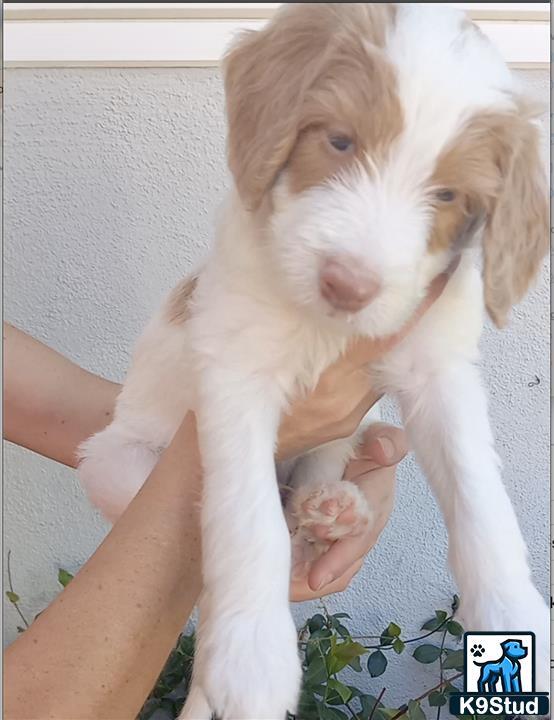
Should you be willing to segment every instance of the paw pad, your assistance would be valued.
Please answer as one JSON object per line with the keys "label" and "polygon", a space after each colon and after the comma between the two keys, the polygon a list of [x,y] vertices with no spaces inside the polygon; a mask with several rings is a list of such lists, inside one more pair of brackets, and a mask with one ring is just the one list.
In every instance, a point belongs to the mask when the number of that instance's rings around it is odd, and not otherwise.
{"label": "paw pad", "polygon": [[484,647],[480,644],[474,644],[470,649],[471,654],[475,657],[482,657],[485,651]]}

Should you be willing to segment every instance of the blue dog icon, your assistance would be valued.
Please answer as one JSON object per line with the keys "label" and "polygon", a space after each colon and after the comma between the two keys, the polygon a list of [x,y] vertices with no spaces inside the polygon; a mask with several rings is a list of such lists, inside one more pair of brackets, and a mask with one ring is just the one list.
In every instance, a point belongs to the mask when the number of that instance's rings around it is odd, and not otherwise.
{"label": "blue dog icon", "polygon": [[502,692],[507,693],[521,693],[521,682],[520,678],[521,668],[519,660],[527,656],[528,652],[522,645],[520,640],[508,639],[501,643],[503,653],[498,661],[478,662],[474,660],[474,664],[481,667],[480,676],[478,682],[478,689],[479,693],[497,693],[496,686],[499,679],[501,680]]}

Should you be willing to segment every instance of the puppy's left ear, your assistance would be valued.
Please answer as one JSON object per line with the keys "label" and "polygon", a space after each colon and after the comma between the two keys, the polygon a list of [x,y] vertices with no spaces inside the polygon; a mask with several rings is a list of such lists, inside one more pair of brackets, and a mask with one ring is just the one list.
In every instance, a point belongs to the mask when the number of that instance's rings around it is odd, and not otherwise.
{"label": "puppy's left ear", "polygon": [[512,306],[521,300],[541,266],[549,247],[548,186],[540,155],[540,132],[533,118],[538,112],[520,106],[520,114],[509,118],[503,126],[498,128],[495,139],[499,144],[496,162],[500,171],[501,183],[499,191],[493,201],[493,206],[484,233],[484,270],[485,302],[488,313],[497,327],[503,327]]}

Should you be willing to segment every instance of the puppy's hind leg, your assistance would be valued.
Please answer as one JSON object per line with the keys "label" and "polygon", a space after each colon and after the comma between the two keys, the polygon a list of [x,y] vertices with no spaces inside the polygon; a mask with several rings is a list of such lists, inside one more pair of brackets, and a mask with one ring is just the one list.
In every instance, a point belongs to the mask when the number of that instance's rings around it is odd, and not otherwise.
{"label": "puppy's hind leg", "polygon": [[79,461],[78,474],[90,500],[110,522],[114,523],[125,510],[142,486],[157,462],[159,453],[148,445],[133,438],[114,423],[90,438],[79,446]]}

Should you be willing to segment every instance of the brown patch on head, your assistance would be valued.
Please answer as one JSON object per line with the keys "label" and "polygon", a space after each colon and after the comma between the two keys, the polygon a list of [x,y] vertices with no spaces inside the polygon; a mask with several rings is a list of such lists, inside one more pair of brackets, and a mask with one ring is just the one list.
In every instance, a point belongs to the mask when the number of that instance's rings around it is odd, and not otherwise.
{"label": "brown patch on head", "polygon": [[512,112],[490,112],[477,115],[468,122],[456,140],[440,157],[431,181],[434,193],[448,188],[454,192],[454,201],[442,203],[436,194],[436,215],[429,243],[429,252],[440,252],[450,247],[465,234],[469,238],[483,224],[485,300],[488,312],[497,326],[504,325],[510,307],[522,298],[540,267],[549,245],[548,190],[539,152],[539,130],[532,121],[536,112],[520,99],[516,99],[516,109]]}
{"label": "brown patch on head", "polygon": [[190,317],[190,305],[193,294],[196,287],[198,278],[194,276],[190,278],[185,278],[178,283],[171,291],[168,298],[165,309],[167,322],[174,325],[180,325],[185,323]]}
{"label": "brown patch on head", "polygon": [[[396,10],[393,5],[346,3],[291,4],[284,6],[269,25],[261,31],[245,34],[225,59],[225,80],[229,129],[229,165],[242,200],[250,208],[258,208],[264,195],[289,160],[292,188],[297,191],[318,183],[355,162],[363,159],[366,151],[375,156],[385,151],[391,140],[401,129],[402,117],[394,72],[381,49],[385,44],[387,32],[394,22]],[[328,134],[339,134],[353,139],[353,152],[341,156],[329,143]]]}

